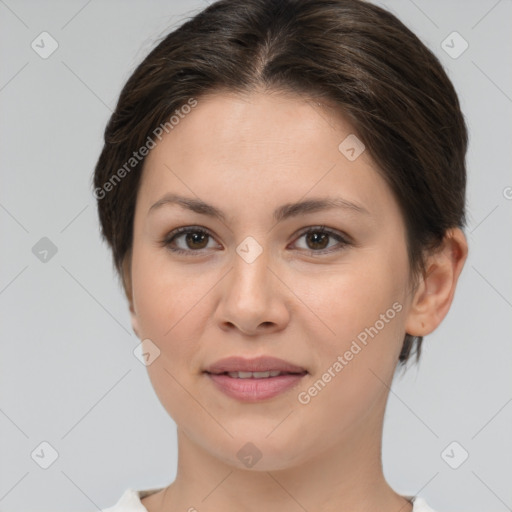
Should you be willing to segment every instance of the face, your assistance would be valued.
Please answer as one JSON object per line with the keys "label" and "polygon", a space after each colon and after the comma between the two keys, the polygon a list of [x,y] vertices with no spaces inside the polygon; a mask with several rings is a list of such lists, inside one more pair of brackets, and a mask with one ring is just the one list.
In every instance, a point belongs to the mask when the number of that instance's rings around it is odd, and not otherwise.
{"label": "face", "polygon": [[[367,151],[350,150],[351,144],[339,146],[354,130],[340,114],[300,96],[257,92],[244,96],[221,92],[199,99],[196,107],[165,135],[147,157],[137,198],[131,266],[131,306],[133,326],[141,340],[149,339],[161,353],[148,367],[149,376],[159,399],[185,437],[215,457],[240,468],[245,467],[236,453],[249,441],[264,455],[256,468],[268,470],[291,467],[335,446],[347,446],[378,417],[387,396],[386,386],[392,379],[405,333],[406,318],[410,303],[405,228],[399,207]],[[230,356],[249,358],[272,355],[307,371],[287,389],[270,398],[248,401],[225,394],[204,370],[217,361]],[[209,208],[193,208],[171,201],[170,194],[212,205],[223,217],[213,216]],[[328,200],[337,203],[330,207],[283,208],[297,203]],[[179,227],[189,231],[175,233]]]}

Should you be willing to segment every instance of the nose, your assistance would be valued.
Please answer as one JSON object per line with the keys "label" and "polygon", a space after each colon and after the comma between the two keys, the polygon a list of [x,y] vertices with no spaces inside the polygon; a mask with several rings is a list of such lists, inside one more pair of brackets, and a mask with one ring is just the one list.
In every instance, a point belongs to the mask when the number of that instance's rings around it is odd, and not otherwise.
{"label": "nose", "polygon": [[218,289],[220,294],[214,318],[217,324],[225,331],[237,330],[247,335],[270,334],[284,329],[288,322],[290,314],[287,302],[287,289],[275,269],[271,269],[268,253],[264,250],[254,261],[249,262],[235,252],[233,258],[233,264],[232,268]]}

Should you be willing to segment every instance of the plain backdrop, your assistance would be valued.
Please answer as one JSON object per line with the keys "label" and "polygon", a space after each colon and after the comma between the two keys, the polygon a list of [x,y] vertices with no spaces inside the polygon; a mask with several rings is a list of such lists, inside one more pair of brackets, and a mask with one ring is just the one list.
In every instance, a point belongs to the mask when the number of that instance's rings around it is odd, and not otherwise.
{"label": "plain backdrop", "polygon": [[[91,511],[113,505],[126,488],[143,489],[168,485],[176,474],[176,427],[156,398],[144,367],[132,353],[139,342],[132,331],[126,301],[112,268],[110,253],[101,241],[91,177],[102,143],[102,133],[124,82],[159,39],[207,4],[203,1],[108,1],[92,0],[54,1],[2,0],[0,4],[0,219],[2,247],[0,265],[1,350],[0,373],[0,511]],[[511,153],[512,129],[511,2],[507,0],[389,0],[382,3],[412,29],[440,59],[458,91],[470,132],[468,163],[468,226],[469,256],[449,314],[437,331],[425,338],[422,361],[394,379],[385,420],[383,454],[385,476],[397,492],[422,495],[437,512],[512,511],[512,346],[510,332],[512,314],[512,192]]]}

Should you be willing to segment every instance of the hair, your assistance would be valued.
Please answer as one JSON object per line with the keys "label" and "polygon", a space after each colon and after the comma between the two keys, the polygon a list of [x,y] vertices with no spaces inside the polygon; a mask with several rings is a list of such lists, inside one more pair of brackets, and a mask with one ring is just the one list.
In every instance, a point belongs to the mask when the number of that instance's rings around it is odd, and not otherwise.
{"label": "hair", "polygon": [[[195,98],[224,90],[237,93],[249,93],[258,89],[297,93],[338,106],[366,148],[395,197],[404,219],[411,280],[415,288],[419,274],[425,273],[425,254],[441,246],[448,229],[466,226],[465,207],[467,129],[455,89],[438,59],[408,28],[391,13],[373,4],[358,0],[219,0],[210,5],[167,35],[137,67],[124,86],[104,134],[104,145],[95,168],[94,185],[102,236],[112,250],[113,263],[126,291],[125,264],[131,257],[135,204],[145,158],[133,159],[136,150],[148,146],[157,131],[178,110]],[[423,339],[406,333],[398,361],[405,365],[414,345],[418,363]]]}

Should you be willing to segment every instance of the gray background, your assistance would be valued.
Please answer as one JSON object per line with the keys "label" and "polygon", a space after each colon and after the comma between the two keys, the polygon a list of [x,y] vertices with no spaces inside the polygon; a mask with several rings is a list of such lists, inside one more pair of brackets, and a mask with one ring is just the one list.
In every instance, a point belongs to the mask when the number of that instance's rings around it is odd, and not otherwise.
{"label": "gray background", "polygon": [[[90,511],[113,505],[126,488],[142,489],[166,485],[174,478],[176,466],[175,425],[156,398],[143,365],[131,353],[139,342],[132,332],[126,302],[112,271],[110,254],[100,240],[90,176],[100,150],[103,130],[122,86],[134,68],[162,36],[206,4],[201,1],[28,1],[0,0],[0,161],[1,165],[0,218],[2,245],[0,268],[1,347],[0,372],[0,511]],[[468,237],[470,252],[452,307],[443,324],[425,340],[422,362],[394,380],[386,416],[383,445],[385,476],[397,492],[421,494],[437,512],[460,511],[471,512],[512,510],[512,398],[510,324],[512,303],[512,196],[511,153],[512,69],[510,65],[512,4],[509,0],[462,1],[390,0],[383,3],[413,30],[438,55],[457,88],[470,130],[470,149],[468,155]],[[455,60],[444,51],[440,43],[455,30],[469,43],[469,48]],[[49,32],[60,46],[45,60],[30,47],[43,30]],[[46,440],[60,455],[48,469],[42,469],[30,455]],[[45,236],[57,246],[57,254],[42,263],[31,250]],[[461,446],[450,452],[452,465],[465,449],[470,457],[455,470],[440,455],[453,440]]]}

